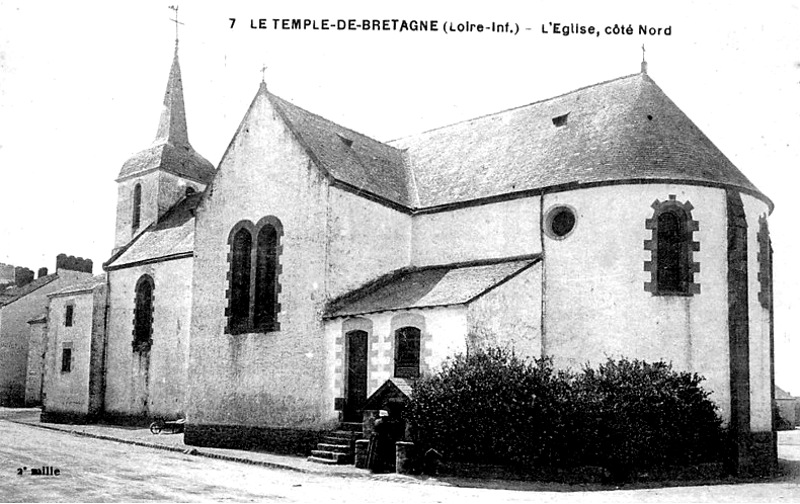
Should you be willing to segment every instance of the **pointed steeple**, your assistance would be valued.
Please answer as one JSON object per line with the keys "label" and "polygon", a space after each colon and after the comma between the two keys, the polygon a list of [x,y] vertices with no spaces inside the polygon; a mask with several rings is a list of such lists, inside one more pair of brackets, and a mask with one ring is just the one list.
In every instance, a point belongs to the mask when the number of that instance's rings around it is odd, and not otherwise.
{"label": "pointed steeple", "polygon": [[163,102],[163,106],[155,139],[149,148],[136,154],[125,162],[119,174],[118,181],[155,169],[161,170],[206,184],[213,178],[215,170],[212,164],[195,151],[189,143],[181,73],[178,54],[178,46],[176,41],[175,50]]}
{"label": "pointed steeple", "polygon": [[184,103],[182,82],[179,62],[177,40],[176,42],[175,51],[163,102],[163,108],[160,119],[156,138],[154,143],[166,142],[177,146],[182,145],[189,145]]}

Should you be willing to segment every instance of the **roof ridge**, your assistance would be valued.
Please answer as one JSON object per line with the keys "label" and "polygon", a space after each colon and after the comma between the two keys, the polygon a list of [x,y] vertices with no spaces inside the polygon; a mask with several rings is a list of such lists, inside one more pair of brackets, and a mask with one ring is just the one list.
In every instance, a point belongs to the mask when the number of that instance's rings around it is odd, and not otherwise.
{"label": "roof ridge", "polygon": [[382,144],[395,150],[401,153],[405,150],[391,145],[384,141],[379,140],[371,136],[342,125],[332,120],[308,110],[296,104],[269,91],[266,91],[269,95],[281,101],[299,109],[309,115],[313,116],[326,122],[365,138],[374,142]]}
{"label": "roof ridge", "polygon": [[418,133],[405,136],[384,142],[393,147],[392,143],[407,139],[417,137],[429,133],[477,120],[499,115],[505,113],[554,100],[565,96],[592,88],[605,85],[622,80],[637,76],[642,76],[647,74],[635,73],[580,87],[558,95],[538,100],[525,104],[473,117],[445,125],[422,131]]}

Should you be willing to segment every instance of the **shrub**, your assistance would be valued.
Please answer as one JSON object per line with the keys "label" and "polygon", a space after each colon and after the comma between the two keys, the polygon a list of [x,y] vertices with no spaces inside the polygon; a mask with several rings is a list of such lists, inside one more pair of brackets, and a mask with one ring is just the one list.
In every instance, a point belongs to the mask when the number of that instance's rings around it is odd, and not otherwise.
{"label": "shrub", "polygon": [[424,449],[435,447],[453,460],[512,464],[519,467],[575,468],[581,466],[603,466],[617,478],[626,478],[633,470],[714,460],[723,452],[723,432],[716,408],[700,385],[703,378],[696,374],[675,371],[665,362],[648,363],[637,360],[609,360],[595,368],[585,367],[579,374],[554,370],[551,359],[524,360],[502,349],[489,349],[452,357],[436,375],[421,378],[415,386],[411,403],[406,411],[413,439]]}
{"label": "shrub", "polygon": [[708,398],[709,394],[700,387],[703,378],[695,373],[677,372],[664,362],[649,363],[638,360],[608,360],[594,369],[586,367],[575,379],[574,386],[578,409],[582,418],[576,437],[582,452],[580,456],[584,464],[605,466],[618,478],[624,478],[636,468],[645,469],[670,465],[684,465],[710,461],[720,456],[724,449],[724,434],[715,404]]}

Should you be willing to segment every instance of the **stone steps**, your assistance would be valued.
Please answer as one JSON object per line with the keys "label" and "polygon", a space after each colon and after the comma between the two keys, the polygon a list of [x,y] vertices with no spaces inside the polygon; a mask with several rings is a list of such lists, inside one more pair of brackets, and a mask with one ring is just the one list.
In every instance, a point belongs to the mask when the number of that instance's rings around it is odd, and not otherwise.
{"label": "stone steps", "polygon": [[325,464],[350,464],[354,463],[354,451],[355,441],[363,437],[362,431],[363,425],[359,423],[349,422],[342,422],[336,430],[328,433],[324,436],[318,444],[316,450],[312,450],[308,460],[311,462]]}

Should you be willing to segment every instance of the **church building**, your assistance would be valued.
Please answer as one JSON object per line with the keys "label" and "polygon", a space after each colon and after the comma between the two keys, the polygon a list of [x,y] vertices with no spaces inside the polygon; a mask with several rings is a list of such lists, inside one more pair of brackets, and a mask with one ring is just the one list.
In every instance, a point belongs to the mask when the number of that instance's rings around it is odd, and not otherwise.
{"label": "church building", "polygon": [[405,391],[418,376],[435,371],[450,355],[483,346],[501,346],[528,357],[552,356],[557,366],[574,368],[612,356],[671,362],[676,369],[700,373],[725,422],[737,436],[740,467],[770,467],[777,457],[773,424],[772,252],[767,221],[774,205],[714,145],[648,76],[644,62],[641,72],[571,91],[563,95],[384,143],[334,123],[273,94],[263,81],[216,169],[189,144],[177,47],[154,144],[125,162],[119,175],[115,249],[105,268],[108,300],[104,411],[111,416],[186,417],[185,443],[203,446],[258,447],[285,451],[313,445],[343,420],[358,419],[367,398],[389,380]]}

